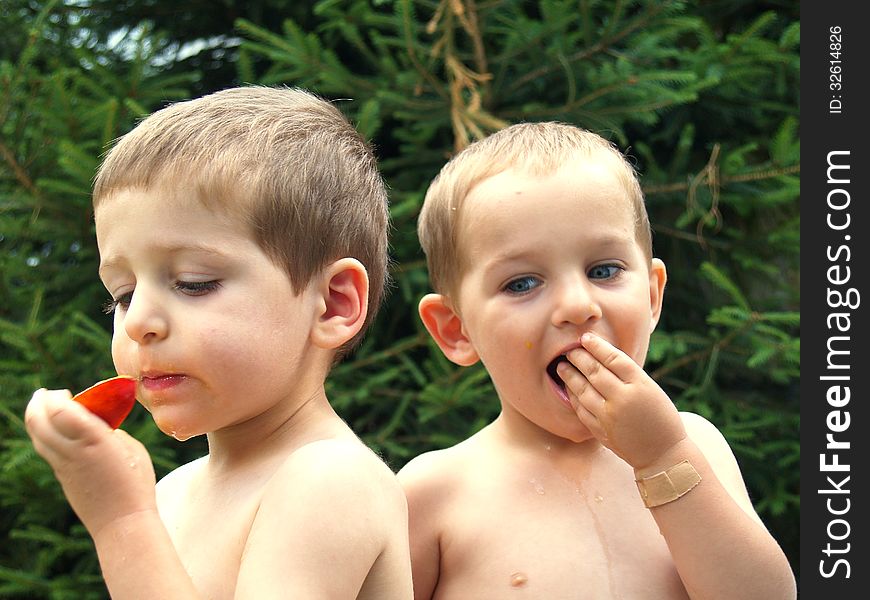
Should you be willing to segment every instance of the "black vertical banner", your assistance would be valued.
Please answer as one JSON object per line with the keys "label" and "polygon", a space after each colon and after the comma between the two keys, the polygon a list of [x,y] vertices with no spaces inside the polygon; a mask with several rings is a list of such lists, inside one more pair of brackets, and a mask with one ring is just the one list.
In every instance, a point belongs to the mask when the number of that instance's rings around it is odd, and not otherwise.
{"label": "black vertical banner", "polygon": [[799,597],[804,598],[858,599],[868,597],[868,559],[866,513],[870,508],[866,503],[868,439],[867,391],[870,374],[867,345],[870,338],[865,315],[870,307],[870,292],[866,286],[870,255],[865,251],[870,223],[868,216],[870,169],[866,112],[870,111],[867,70],[870,65],[870,23],[858,14],[865,11],[864,3],[845,0],[801,1],[801,239],[801,509]]}

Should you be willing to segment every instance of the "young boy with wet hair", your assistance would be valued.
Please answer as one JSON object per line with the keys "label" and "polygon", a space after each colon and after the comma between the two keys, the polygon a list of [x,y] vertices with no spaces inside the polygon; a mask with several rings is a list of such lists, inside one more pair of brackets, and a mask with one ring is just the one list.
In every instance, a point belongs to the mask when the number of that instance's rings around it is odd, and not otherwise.
{"label": "young boy with wet hair", "polygon": [[38,452],[50,463],[70,503],[93,538],[107,587],[113,598],[193,598],[406,599],[412,597],[406,501],[394,474],[332,410],[323,384],[333,362],[357,342],[379,307],[386,277],[388,214],[386,190],[369,147],[335,106],[303,90],[245,86],[174,104],[149,116],[110,150],[97,175],[93,194],[101,279],[111,296],[114,330],[111,353],[118,373],[136,378],[137,397],[163,432],[180,440],[206,434],[209,454],[172,471],[158,483],[146,448],[121,430],[113,430],[62,390],[37,390],[26,411],[26,426]]}
{"label": "young boy with wet hair", "polygon": [[678,412],[668,395],[642,370],[652,332],[660,317],[666,277],[665,264],[653,256],[649,223],[635,171],[619,151],[598,135],[561,122],[517,124],[475,143],[453,158],[431,184],[418,223],[434,290],[419,303],[420,318],[446,357],[463,367],[482,361],[492,380],[501,405],[499,416],[475,435],[450,448],[420,455],[398,472],[409,502],[415,599],[493,599],[511,597],[559,599],[795,598],[795,581],[786,558],[753,509],[734,455],[718,429],[698,415]]}

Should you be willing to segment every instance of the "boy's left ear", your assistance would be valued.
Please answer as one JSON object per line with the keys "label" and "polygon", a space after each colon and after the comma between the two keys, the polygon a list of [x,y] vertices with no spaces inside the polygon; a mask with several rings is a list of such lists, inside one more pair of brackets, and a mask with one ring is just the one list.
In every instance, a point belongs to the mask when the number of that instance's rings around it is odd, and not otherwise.
{"label": "boy's left ear", "polygon": [[430,293],[425,295],[419,303],[418,309],[422,322],[431,336],[448,359],[458,365],[463,366],[471,366],[479,360],[479,355],[467,335],[460,316],[449,299],[441,294]]}
{"label": "boy's left ear", "polygon": [[319,297],[317,301],[317,318],[312,330],[312,340],[317,346],[329,349],[338,348],[357,334],[363,326],[367,315],[369,282],[366,269],[358,260],[351,258],[342,258],[328,265],[321,273],[318,288]]}
{"label": "boy's left ear", "polygon": [[663,301],[663,294],[667,278],[666,267],[662,260],[654,257],[651,262],[650,273],[649,277],[650,289],[651,322],[650,333],[654,330],[660,318]]}

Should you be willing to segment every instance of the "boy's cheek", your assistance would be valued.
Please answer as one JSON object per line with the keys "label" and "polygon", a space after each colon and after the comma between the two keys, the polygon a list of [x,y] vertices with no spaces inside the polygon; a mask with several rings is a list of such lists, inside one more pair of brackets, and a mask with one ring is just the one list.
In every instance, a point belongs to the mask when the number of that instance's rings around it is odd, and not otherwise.
{"label": "boy's cheek", "polygon": [[638,365],[641,368],[643,368],[648,352],[649,347],[649,343],[647,339],[646,343],[642,343],[636,352],[632,354],[628,354]]}
{"label": "boy's cheek", "polygon": [[124,340],[125,334],[116,330],[112,338],[111,351],[114,366],[117,373],[130,374],[137,372],[133,367],[130,360],[126,356]]}

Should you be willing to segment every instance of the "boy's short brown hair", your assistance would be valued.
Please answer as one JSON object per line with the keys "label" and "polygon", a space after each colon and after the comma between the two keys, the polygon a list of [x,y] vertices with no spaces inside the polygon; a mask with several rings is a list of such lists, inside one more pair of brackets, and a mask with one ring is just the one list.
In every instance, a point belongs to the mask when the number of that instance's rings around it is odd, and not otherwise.
{"label": "boy's short brown hair", "polygon": [[635,213],[637,241],[648,257],[652,258],[651,231],[642,193],[635,170],[622,153],[612,144],[599,135],[569,124],[556,122],[540,122],[515,124],[470,145],[450,160],[431,183],[425,197],[418,223],[418,235],[427,259],[430,280],[435,291],[449,296],[456,293],[458,283],[464,268],[458,234],[463,202],[475,185],[510,168],[515,168],[535,176],[544,176],[552,173],[572,159],[605,156],[612,160],[632,204]]}
{"label": "boy's short brown hair", "polygon": [[369,277],[369,311],[362,330],[338,352],[342,354],[357,344],[380,306],[388,274],[388,202],[386,189],[370,147],[338,109],[329,102],[301,89],[254,86],[228,89],[193,100],[175,103],[150,115],[110,148],[95,178],[93,201],[95,207],[115,192],[129,188],[146,189],[183,184],[197,191],[198,199],[210,207],[227,210],[246,221],[256,242],[275,263],[285,269],[295,291],[301,291],[321,269],[338,258],[355,257],[366,267]]}

